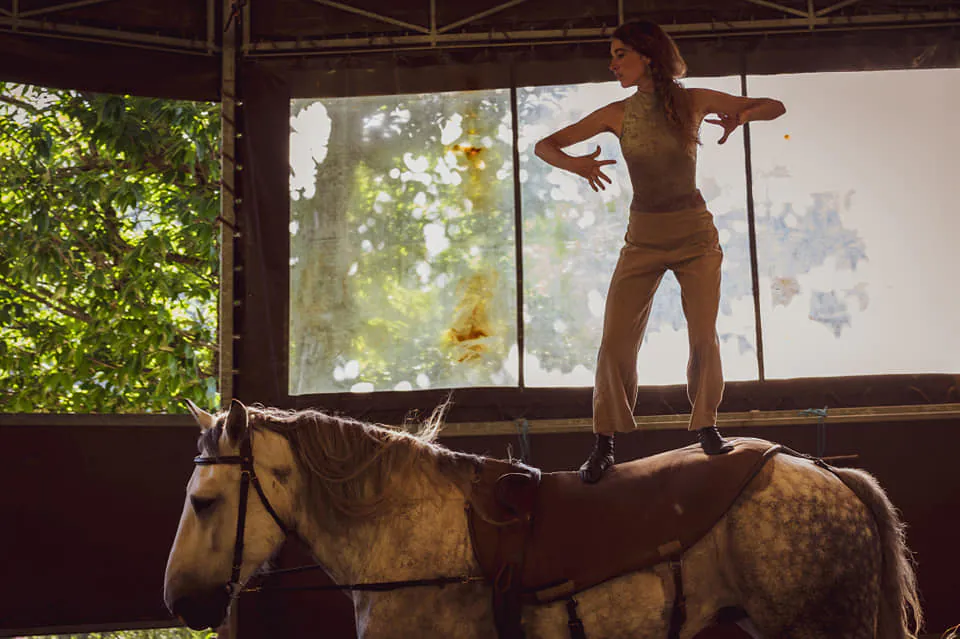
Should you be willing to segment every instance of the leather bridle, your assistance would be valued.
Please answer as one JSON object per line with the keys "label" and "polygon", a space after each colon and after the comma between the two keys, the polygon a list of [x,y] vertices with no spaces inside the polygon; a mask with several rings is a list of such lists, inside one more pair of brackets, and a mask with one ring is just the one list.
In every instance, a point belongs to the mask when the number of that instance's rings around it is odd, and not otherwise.
{"label": "leather bridle", "polygon": [[230,582],[226,584],[227,591],[232,599],[238,598],[240,591],[240,576],[244,543],[244,536],[248,493],[251,483],[255,489],[264,507],[286,536],[290,530],[284,523],[269,502],[263,490],[255,470],[252,449],[252,431],[240,442],[240,454],[236,456],[205,456],[201,455],[194,458],[194,463],[199,466],[218,465],[239,465],[241,472],[238,516],[236,530],[236,536]]}
{"label": "leather bridle", "polygon": [[[226,585],[227,592],[231,599],[238,599],[241,593],[240,580],[244,542],[247,497],[249,492],[249,485],[253,485],[264,507],[285,535],[290,535],[290,529],[282,520],[268,501],[255,471],[252,449],[252,429],[240,444],[240,454],[236,456],[207,456],[201,455],[194,458],[194,463],[199,466],[218,465],[240,465],[241,473],[238,517],[231,575],[230,580]],[[321,591],[362,591],[383,592],[412,587],[443,586],[449,584],[466,584],[486,581],[482,576],[456,576],[354,584],[337,584],[322,586],[290,587],[273,587],[267,588],[263,586],[247,589],[247,592],[304,590]],[[312,565],[293,568],[267,571],[260,573],[264,577],[276,576],[323,569],[321,565]]]}

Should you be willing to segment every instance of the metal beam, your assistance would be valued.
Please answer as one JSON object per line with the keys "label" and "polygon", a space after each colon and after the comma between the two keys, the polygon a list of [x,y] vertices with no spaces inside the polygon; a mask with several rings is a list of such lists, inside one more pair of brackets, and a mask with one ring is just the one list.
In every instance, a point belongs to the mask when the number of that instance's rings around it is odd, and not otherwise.
{"label": "metal beam", "polygon": [[[455,48],[493,46],[523,46],[590,42],[605,40],[613,33],[614,27],[572,29],[466,32],[452,34],[380,36],[256,42],[250,45],[251,56],[314,55],[332,55],[357,54],[412,50],[425,47]],[[810,17],[805,14],[800,18],[679,24],[666,25],[664,29],[676,38],[686,38],[755,35],[772,35],[803,32],[813,28],[827,31],[863,30],[881,28],[914,28],[922,26],[948,26],[960,24],[960,10],[904,14]]]}
{"label": "metal beam", "polygon": [[49,14],[65,10],[115,1],[116,0],[77,0],[77,1],[21,12],[17,15],[22,18]]}
{"label": "metal beam", "polygon": [[[236,208],[238,204],[237,195],[239,177],[236,170],[238,105],[237,100],[237,51],[241,36],[238,22],[244,20],[247,16],[236,16],[224,30],[221,51],[221,202],[219,241],[220,245],[220,275],[218,307],[218,335],[219,341],[218,366],[219,374],[218,387],[220,392],[221,408],[226,408],[234,395],[235,355],[234,339],[236,335],[234,309],[235,245],[237,222]],[[222,0],[224,20],[228,19],[233,9],[233,0]]]}
{"label": "metal beam", "polygon": [[[877,407],[838,408],[828,409],[823,421],[829,425],[858,423],[908,422],[957,419],[960,415],[960,403]],[[821,418],[815,414],[792,410],[719,413],[718,424],[726,434],[730,428],[748,428],[798,425],[816,426]],[[511,421],[493,422],[465,422],[444,424],[440,437],[506,435],[517,435],[518,425]],[[559,419],[527,420],[530,434],[551,434],[593,431],[590,418],[578,419]],[[689,422],[689,414],[637,416],[635,421],[639,430],[687,430]]]}
{"label": "metal beam", "polygon": [[[249,34],[250,19],[244,20],[243,49],[252,56],[315,55],[335,55],[417,50],[427,47],[456,48],[522,46],[591,42],[609,38],[614,28],[499,31],[448,33],[457,23],[438,28],[435,34],[428,29],[343,5],[332,0],[311,0],[320,4],[340,8],[405,27],[415,32],[393,36],[382,36],[251,42]],[[850,16],[828,15],[862,0],[844,0],[816,12],[813,17],[795,10],[803,18],[791,18],[664,25],[666,31],[679,38],[714,37],[738,35],[774,35],[815,29],[826,30],[857,30],[883,28],[913,28],[921,26],[948,26],[960,24],[960,11],[953,9],[944,11]],[[30,35],[95,42],[182,53],[213,54],[220,49],[212,43],[210,22],[204,40],[197,40],[23,18],[17,11],[19,0],[13,0],[14,13],[0,8],[0,31],[14,31]],[[514,0],[495,7],[502,10],[523,0]],[[622,0],[618,0],[618,12],[622,7]],[[90,2],[104,2],[112,0],[90,0]],[[758,4],[766,0],[749,0]],[[249,15],[248,4],[243,11]]]}
{"label": "metal beam", "polygon": [[[198,425],[190,415],[182,414],[74,414],[0,413],[0,427],[17,427],[32,428],[46,426],[73,428],[96,426],[116,427],[161,428],[178,427],[196,429]],[[918,422],[922,421],[953,420],[960,418],[960,403],[931,404],[843,408],[828,408],[824,422],[829,424],[850,423]],[[719,413],[718,425],[725,427],[764,427],[780,425],[806,424],[817,425],[819,418],[816,414],[799,411],[778,410]],[[452,422],[444,425],[441,436],[517,434],[516,424],[511,421],[489,421],[485,422]],[[591,419],[528,419],[531,434],[591,431]],[[655,430],[687,429],[689,414],[638,416],[634,419],[640,428]]]}
{"label": "metal beam", "polygon": [[0,31],[7,26],[12,31],[40,36],[133,46],[150,49],[179,52],[207,54],[208,46],[207,42],[202,40],[194,40],[140,33],[35,20],[26,20],[16,17],[0,17]]}
{"label": "metal beam", "polygon": [[526,2],[528,0],[511,0],[492,8],[475,14],[447,25],[439,29],[437,33],[444,33],[452,30],[469,23],[492,15],[504,10]]}
{"label": "metal beam", "polygon": [[242,37],[241,50],[245,56],[249,48],[251,37],[251,10],[252,0],[247,0],[242,7]]}
{"label": "metal beam", "polygon": [[816,11],[815,14],[817,17],[821,17],[827,15],[847,6],[861,2],[863,0],[844,0],[829,7]]}
{"label": "metal beam", "polygon": [[215,24],[216,18],[216,0],[207,0],[207,8],[206,23],[207,31],[206,35],[207,43],[207,49],[208,53],[212,53],[215,51],[216,43],[216,33],[217,25]]}
{"label": "metal beam", "polygon": [[431,29],[402,21],[386,16],[354,7],[332,0],[310,0],[315,3],[333,8],[346,12],[358,15],[389,24],[402,27],[410,30],[425,34],[429,34]]}
{"label": "metal beam", "polygon": [[805,18],[807,18],[809,14],[800,10],[785,6],[766,0],[746,0],[750,3],[761,6],[778,10],[784,13]]}

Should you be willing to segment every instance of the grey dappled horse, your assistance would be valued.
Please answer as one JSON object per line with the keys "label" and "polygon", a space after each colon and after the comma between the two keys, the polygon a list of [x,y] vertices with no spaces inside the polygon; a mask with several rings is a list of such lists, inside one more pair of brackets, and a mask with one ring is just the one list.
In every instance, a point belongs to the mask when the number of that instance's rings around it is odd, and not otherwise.
{"label": "grey dappled horse", "polygon": [[[200,452],[166,569],[164,596],[168,608],[193,628],[218,627],[232,595],[279,549],[287,532],[301,536],[330,577],[339,584],[377,583],[445,577],[473,577],[472,581],[445,586],[352,593],[359,636],[368,639],[383,637],[495,638],[490,586],[481,580],[464,511],[481,458],[448,450],[435,442],[440,420],[430,420],[416,434],[311,411],[292,412],[245,406],[235,400],[228,412],[212,416],[190,404],[201,429]],[[770,638],[913,638],[921,623],[915,576],[898,514],[873,477],[859,470],[835,469],[838,476],[802,458],[779,454],[771,459],[720,522],[685,554],[683,564],[687,617],[680,636],[687,639],[712,623],[718,609],[737,606],[746,613],[759,636]],[[578,594],[579,611],[588,638],[665,638],[673,589],[666,566],[656,566],[611,580]],[[523,620],[527,638],[568,637],[567,616],[563,602],[524,608]]]}

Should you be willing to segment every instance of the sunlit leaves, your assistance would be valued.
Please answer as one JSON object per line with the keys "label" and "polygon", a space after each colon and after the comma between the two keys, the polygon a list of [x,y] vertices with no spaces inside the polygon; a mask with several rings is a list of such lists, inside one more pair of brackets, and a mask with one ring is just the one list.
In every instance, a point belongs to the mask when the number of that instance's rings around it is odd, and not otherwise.
{"label": "sunlit leaves", "polygon": [[187,628],[164,628],[158,629],[135,630],[91,633],[79,633],[64,635],[34,636],[18,639],[215,639],[218,635],[213,630],[193,631]]}
{"label": "sunlit leaves", "polygon": [[218,111],[216,105],[91,94],[0,84],[0,321],[0,411],[133,412],[176,409],[180,396],[208,405],[215,403],[216,354],[217,238],[216,218],[219,206]]}

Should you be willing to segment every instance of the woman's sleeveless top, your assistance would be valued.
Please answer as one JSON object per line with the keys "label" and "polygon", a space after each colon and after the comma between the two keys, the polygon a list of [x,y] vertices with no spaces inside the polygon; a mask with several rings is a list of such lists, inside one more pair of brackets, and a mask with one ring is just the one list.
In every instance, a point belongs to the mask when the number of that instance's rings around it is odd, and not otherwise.
{"label": "woman's sleeveless top", "polygon": [[669,123],[655,93],[638,91],[626,101],[620,141],[623,156],[627,166],[633,189],[632,211],[645,212],[668,212],[703,206],[703,200],[696,186],[697,147],[685,148]]}

